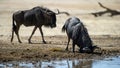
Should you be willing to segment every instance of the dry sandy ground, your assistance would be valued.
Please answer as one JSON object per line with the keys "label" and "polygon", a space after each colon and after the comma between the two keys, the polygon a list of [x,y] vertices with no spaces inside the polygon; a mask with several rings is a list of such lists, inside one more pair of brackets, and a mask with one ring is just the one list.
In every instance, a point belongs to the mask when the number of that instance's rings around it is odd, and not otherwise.
{"label": "dry sandy ground", "polygon": [[[98,58],[106,56],[114,55],[114,56],[120,53],[120,16],[109,17],[108,14],[104,15],[104,16],[96,18],[88,13],[100,11],[105,10],[99,6],[97,2],[101,2],[104,5],[112,9],[116,9],[116,10],[120,11],[120,0],[0,0],[0,60],[19,60],[24,59],[22,60],[29,59],[34,59],[32,60],[41,59],[47,59],[66,58],[90,58]],[[46,41],[47,39],[48,44],[42,44],[40,34],[41,33],[37,30],[33,38],[32,39],[34,43],[35,44],[28,44],[28,42],[27,40],[31,33],[33,29],[33,27],[29,27],[21,26],[20,31],[20,36],[23,42],[24,43],[20,44],[17,42],[16,35],[13,43],[10,42],[12,25],[12,18],[11,20],[12,15],[15,11],[29,9],[33,8],[35,6],[43,6],[47,7],[56,12],[57,12],[56,9],[58,9],[61,11],[66,11],[70,13],[71,14],[70,16],[62,15],[58,15],[57,18],[57,27],[53,29],[43,27],[43,31],[45,36]],[[77,51],[74,55],[71,51],[71,46],[68,52],[64,50],[66,46],[67,40],[66,34],[61,32],[61,29],[66,19],[73,16],[75,16],[80,18],[81,20],[86,26],[93,41],[95,45],[97,45],[103,49],[100,51],[95,51],[99,53],[102,52],[102,54],[101,55],[97,54],[84,54],[78,53],[78,49],[76,46],[76,51]]]}

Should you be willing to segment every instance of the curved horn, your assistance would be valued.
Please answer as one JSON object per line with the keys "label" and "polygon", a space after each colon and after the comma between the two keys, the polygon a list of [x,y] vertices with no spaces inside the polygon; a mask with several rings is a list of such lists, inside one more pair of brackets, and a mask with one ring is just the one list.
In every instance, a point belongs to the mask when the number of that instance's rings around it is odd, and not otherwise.
{"label": "curved horn", "polygon": [[71,15],[67,12],[60,12],[57,8],[58,13],[56,13],[56,15],[61,14],[66,14],[67,16]]}
{"label": "curved horn", "polygon": [[61,13],[60,12],[57,8],[58,13],[57,14]]}

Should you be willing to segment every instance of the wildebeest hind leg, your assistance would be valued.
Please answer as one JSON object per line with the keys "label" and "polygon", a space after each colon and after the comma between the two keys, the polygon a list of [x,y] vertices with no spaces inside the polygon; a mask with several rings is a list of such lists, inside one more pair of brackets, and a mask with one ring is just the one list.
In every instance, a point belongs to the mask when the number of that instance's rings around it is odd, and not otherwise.
{"label": "wildebeest hind leg", "polygon": [[20,26],[19,24],[15,30],[15,32],[17,36],[19,43],[22,43],[19,37],[19,30]]}
{"label": "wildebeest hind leg", "polygon": [[68,50],[69,42],[70,42],[70,38],[68,36],[68,41],[67,46],[65,50],[69,51]]}
{"label": "wildebeest hind leg", "polygon": [[35,26],[31,35],[28,40],[29,43],[33,43],[31,41],[31,39],[37,28],[36,26]]}
{"label": "wildebeest hind leg", "polygon": [[12,32],[11,43],[13,40],[14,34],[14,30],[12,30]]}
{"label": "wildebeest hind leg", "polygon": [[46,40],[45,42],[43,32],[41,27],[39,27],[39,28],[42,38],[43,43],[46,44]]}

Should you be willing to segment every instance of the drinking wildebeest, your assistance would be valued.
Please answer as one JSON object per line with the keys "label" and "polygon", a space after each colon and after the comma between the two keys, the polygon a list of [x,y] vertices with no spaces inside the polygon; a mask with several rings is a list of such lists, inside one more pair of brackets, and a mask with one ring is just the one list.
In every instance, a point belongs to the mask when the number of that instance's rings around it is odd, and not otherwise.
{"label": "drinking wildebeest", "polygon": [[72,17],[68,19],[67,20],[62,28],[62,31],[65,32],[66,31],[68,37],[68,41],[67,45],[66,50],[68,50],[68,46],[71,38],[72,40],[73,53],[74,51],[75,53],[75,45],[78,44],[76,45],[80,48],[80,52],[91,53],[93,52],[95,48],[98,48],[95,46],[91,46],[93,45],[92,42],[92,41],[89,35],[87,30],[83,24],[80,20],[80,19],[76,17]]}
{"label": "drinking wildebeest", "polygon": [[29,10],[18,11],[14,13],[13,12],[12,21],[13,21],[12,26],[12,34],[11,43],[13,41],[14,33],[14,31],[17,36],[19,43],[21,43],[21,41],[19,37],[19,29],[22,24],[27,27],[30,26],[35,26],[31,35],[28,40],[29,42],[30,43],[31,43],[31,39],[33,35],[37,28],[39,28],[42,38],[43,43],[47,43],[46,42],[44,39],[42,28],[43,25],[47,27],[52,27],[50,28],[56,27],[56,15],[59,14],[63,14],[61,13],[69,15],[67,12],[60,12],[56,13],[46,8],[37,6],[38,7],[35,7]]}

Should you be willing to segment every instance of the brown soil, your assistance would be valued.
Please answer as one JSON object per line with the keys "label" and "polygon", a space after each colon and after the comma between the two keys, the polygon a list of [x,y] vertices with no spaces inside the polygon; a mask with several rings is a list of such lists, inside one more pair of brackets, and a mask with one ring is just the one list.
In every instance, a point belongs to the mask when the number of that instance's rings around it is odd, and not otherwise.
{"label": "brown soil", "polygon": [[[0,45],[0,60],[6,61],[15,60],[39,60],[44,59],[48,60],[53,59],[63,59],[67,58],[72,59],[80,59],[84,58],[84,59],[88,58],[93,59],[100,59],[104,57],[112,56],[116,56],[120,55],[120,37],[118,36],[91,36],[92,40],[93,40],[94,44],[100,47],[101,47],[101,51],[100,49],[96,49],[94,54],[79,53],[78,51],[78,47],[76,45],[76,50],[75,55],[72,51],[71,43],[70,42],[69,51],[65,51],[65,49],[67,41],[67,37],[65,36],[46,36],[45,38],[47,42],[47,44],[43,44],[40,39],[42,39],[38,36],[36,36],[32,38],[32,40],[33,44],[28,44],[27,39],[29,38],[27,37],[23,37],[20,39],[24,42],[23,43],[19,44],[16,38],[16,35],[14,40],[12,44],[8,39],[10,39],[10,37],[7,37],[1,36]],[[3,39],[4,37],[4,41]]]}

